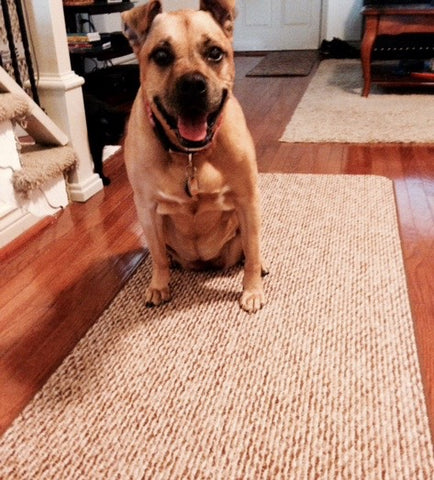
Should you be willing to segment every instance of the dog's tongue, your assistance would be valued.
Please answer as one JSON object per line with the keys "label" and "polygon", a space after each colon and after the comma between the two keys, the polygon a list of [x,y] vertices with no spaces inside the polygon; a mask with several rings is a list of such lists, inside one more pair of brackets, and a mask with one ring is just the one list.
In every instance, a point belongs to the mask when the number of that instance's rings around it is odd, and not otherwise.
{"label": "dog's tongue", "polygon": [[177,124],[178,130],[181,136],[185,139],[193,142],[197,142],[205,140],[207,133],[207,116],[203,116],[198,118],[192,119],[188,119],[180,117]]}

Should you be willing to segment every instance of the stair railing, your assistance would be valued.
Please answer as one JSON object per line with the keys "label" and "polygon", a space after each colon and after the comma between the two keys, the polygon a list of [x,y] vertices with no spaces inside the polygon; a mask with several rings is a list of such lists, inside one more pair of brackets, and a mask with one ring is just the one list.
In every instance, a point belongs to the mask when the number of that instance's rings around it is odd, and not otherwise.
{"label": "stair railing", "polygon": [[21,0],[0,0],[1,5],[0,16],[0,64],[33,99],[39,105],[39,99],[29,42],[27,32],[24,12]]}

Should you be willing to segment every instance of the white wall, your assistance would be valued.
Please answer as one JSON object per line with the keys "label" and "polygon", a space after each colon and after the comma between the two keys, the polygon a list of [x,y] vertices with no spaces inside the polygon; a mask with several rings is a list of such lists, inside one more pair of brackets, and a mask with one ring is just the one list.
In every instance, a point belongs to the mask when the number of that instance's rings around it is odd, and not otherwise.
{"label": "white wall", "polygon": [[[334,37],[344,40],[360,40],[361,36],[361,11],[363,0],[323,0],[323,20],[322,37],[330,41]],[[119,14],[112,14],[108,15],[93,16],[97,29],[102,32],[118,31],[122,28]],[[163,9],[168,10],[175,10],[185,8],[190,8],[197,9],[199,4],[199,0],[163,0]],[[136,4],[146,3],[147,0],[139,0]]]}
{"label": "white wall", "polygon": [[[322,0],[324,5],[325,13],[325,17],[323,23],[323,37],[331,40],[334,36],[344,40],[360,40],[361,36],[361,16],[360,12],[363,4],[363,0]],[[198,8],[199,0],[163,0],[163,8],[167,10],[174,10],[184,8]],[[146,0],[140,0],[139,3],[145,3]]]}
{"label": "white wall", "polygon": [[[114,14],[94,15],[93,20],[97,31],[102,32],[121,31],[122,29],[121,18],[119,13],[112,13]],[[163,0],[163,10],[177,10],[187,8],[198,9],[199,4],[199,0]],[[147,0],[139,0],[136,2],[136,6],[147,2]]]}
{"label": "white wall", "polygon": [[363,0],[323,0],[324,4],[323,34],[323,38],[330,40],[334,37],[349,41],[357,40],[361,39],[361,12]]}
{"label": "white wall", "polygon": [[197,0],[163,0],[163,9],[168,10],[177,10],[186,8],[191,9],[198,9],[199,7],[199,1]]}

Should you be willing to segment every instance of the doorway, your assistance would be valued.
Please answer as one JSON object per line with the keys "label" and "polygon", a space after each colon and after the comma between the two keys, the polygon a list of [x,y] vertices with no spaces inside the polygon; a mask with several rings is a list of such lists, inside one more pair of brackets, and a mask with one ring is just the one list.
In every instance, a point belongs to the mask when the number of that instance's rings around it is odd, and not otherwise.
{"label": "doorway", "polygon": [[300,50],[315,49],[319,48],[321,25],[321,0],[241,0],[237,2],[238,14],[235,25],[234,42],[235,50],[240,51],[287,50]]}

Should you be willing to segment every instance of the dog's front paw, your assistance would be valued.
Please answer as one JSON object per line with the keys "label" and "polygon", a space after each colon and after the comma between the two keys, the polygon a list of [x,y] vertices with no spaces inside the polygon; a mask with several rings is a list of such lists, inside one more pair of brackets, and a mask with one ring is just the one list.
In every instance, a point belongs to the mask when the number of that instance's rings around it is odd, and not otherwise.
{"label": "dog's front paw", "polygon": [[265,302],[265,297],[263,292],[261,288],[261,290],[244,290],[242,294],[239,302],[242,309],[249,313],[254,313],[261,309]]}
{"label": "dog's front paw", "polygon": [[163,303],[168,302],[171,298],[170,290],[169,287],[161,288],[155,288],[151,286],[147,289],[145,296],[145,301],[147,307],[157,306]]}

